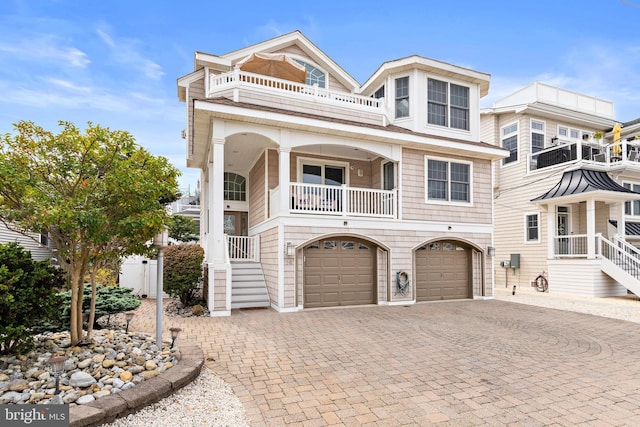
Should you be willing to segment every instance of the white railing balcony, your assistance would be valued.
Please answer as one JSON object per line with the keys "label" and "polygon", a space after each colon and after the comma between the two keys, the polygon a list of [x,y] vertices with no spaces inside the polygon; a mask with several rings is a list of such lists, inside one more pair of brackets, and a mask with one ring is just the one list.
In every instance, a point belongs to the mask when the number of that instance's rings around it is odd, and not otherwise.
{"label": "white railing balcony", "polygon": [[290,183],[290,204],[289,209],[291,213],[303,213],[332,215],[357,216],[383,218],[397,218],[397,191],[348,187],[347,185],[337,186],[297,183]]}
{"label": "white railing balcony", "polygon": [[260,243],[259,236],[238,236],[224,235],[227,242],[228,256],[229,262],[238,261],[260,262],[259,249],[259,245]]}
{"label": "white railing balcony", "polygon": [[586,258],[588,254],[588,247],[587,235],[565,235],[561,236],[554,236],[554,255],[558,258]]}
{"label": "white railing balcony", "polygon": [[345,92],[334,91],[321,88],[317,85],[310,85],[258,74],[250,73],[236,69],[230,72],[222,74],[209,74],[207,92],[207,97],[215,97],[219,92],[243,87],[248,88],[250,87],[269,90],[278,92],[278,96],[288,96],[299,99],[307,99],[317,101],[324,101],[337,105],[360,108],[370,111],[385,113],[383,98],[373,98]]}

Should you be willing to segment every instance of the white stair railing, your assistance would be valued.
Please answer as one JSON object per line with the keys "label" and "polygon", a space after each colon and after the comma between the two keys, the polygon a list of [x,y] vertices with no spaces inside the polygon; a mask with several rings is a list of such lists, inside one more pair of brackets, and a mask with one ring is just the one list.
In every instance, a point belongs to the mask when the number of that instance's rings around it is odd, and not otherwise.
{"label": "white stair railing", "polygon": [[601,236],[599,236],[601,250],[600,251],[602,256],[607,259],[633,277],[637,280],[640,280],[640,254],[637,250],[631,253],[625,245],[619,245],[620,241],[612,242]]}
{"label": "white stair railing", "polygon": [[236,236],[224,235],[227,242],[227,248],[229,261],[245,261],[258,262],[260,261],[259,252],[259,236]]}

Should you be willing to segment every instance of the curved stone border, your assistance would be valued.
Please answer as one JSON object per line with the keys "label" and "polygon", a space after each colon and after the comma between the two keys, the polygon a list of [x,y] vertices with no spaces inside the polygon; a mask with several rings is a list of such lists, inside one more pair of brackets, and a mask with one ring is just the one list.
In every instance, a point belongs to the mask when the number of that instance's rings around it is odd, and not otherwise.
{"label": "curved stone border", "polygon": [[70,427],[95,426],[111,422],[118,418],[123,417],[135,412],[172,394],[198,377],[204,363],[204,355],[200,347],[196,345],[180,345],[181,358],[179,363],[157,376],[147,380],[130,389],[103,397],[85,405],[78,405],[70,408]]}

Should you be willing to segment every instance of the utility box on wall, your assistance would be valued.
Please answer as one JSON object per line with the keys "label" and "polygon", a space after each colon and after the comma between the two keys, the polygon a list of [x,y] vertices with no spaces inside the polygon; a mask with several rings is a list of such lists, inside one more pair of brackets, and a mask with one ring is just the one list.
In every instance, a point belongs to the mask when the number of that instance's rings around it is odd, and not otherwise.
{"label": "utility box on wall", "polygon": [[520,254],[510,254],[510,267],[515,269],[516,268],[520,268]]}

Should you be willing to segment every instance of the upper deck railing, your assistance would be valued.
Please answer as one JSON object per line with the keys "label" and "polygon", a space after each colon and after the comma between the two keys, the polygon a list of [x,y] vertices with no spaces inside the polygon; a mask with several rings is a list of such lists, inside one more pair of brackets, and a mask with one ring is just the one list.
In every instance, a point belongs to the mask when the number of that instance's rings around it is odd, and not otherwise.
{"label": "upper deck railing", "polygon": [[276,91],[280,95],[312,100],[319,100],[341,105],[377,111],[384,114],[384,98],[375,98],[344,92],[334,91],[322,88],[316,84],[311,85],[243,71],[237,69],[223,74],[209,74],[207,91],[207,97],[214,97],[220,91],[233,88],[248,87],[266,89]]}

